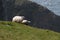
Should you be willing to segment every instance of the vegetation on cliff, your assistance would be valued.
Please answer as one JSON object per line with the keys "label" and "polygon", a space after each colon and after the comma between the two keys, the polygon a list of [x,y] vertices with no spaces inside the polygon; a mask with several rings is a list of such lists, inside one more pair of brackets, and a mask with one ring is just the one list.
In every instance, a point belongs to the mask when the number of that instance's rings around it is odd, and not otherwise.
{"label": "vegetation on cliff", "polygon": [[23,24],[12,22],[0,21],[0,40],[60,40],[60,33],[49,30],[41,29],[36,28],[28,26]]}

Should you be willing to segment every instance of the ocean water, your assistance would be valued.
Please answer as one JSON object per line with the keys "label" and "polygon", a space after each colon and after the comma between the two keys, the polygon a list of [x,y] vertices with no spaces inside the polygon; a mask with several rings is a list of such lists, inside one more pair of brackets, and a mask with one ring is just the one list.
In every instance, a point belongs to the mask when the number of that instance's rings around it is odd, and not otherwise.
{"label": "ocean water", "polygon": [[46,7],[50,10],[54,12],[55,14],[60,16],[60,0],[30,0],[32,1],[42,5]]}

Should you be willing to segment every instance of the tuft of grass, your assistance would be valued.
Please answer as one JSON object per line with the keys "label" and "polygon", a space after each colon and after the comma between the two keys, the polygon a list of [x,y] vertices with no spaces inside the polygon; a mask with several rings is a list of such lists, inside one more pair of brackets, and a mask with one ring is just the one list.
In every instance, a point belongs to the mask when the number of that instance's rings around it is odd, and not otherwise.
{"label": "tuft of grass", "polygon": [[40,29],[32,27],[26,25],[13,22],[1,21],[0,22],[0,40],[60,40],[60,33],[55,32],[53,31],[42,29]]}

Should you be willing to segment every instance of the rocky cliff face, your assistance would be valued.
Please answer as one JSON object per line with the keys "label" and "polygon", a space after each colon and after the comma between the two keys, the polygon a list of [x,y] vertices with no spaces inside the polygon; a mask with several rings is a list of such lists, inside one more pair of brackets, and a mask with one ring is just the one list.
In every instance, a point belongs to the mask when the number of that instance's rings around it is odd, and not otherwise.
{"label": "rocky cliff face", "polygon": [[3,16],[2,12],[3,12],[2,0],[0,0],[0,20],[2,20],[2,14]]}
{"label": "rocky cliff face", "polygon": [[22,15],[26,17],[26,19],[31,21],[30,25],[29,23],[28,25],[40,28],[48,29],[60,32],[60,16],[55,15],[54,13],[45,7],[43,7],[43,6],[38,4],[34,2],[29,1],[25,0],[27,1],[20,1],[19,3],[19,0],[4,0],[0,1],[0,13],[1,15],[0,16],[1,20],[10,21],[11,21],[12,17],[16,15]]}
{"label": "rocky cliff face", "polygon": [[3,20],[11,20],[13,13],[15,2],[15,0],[2,0],[2,4],[3,10],[2,15],[3,13]]}

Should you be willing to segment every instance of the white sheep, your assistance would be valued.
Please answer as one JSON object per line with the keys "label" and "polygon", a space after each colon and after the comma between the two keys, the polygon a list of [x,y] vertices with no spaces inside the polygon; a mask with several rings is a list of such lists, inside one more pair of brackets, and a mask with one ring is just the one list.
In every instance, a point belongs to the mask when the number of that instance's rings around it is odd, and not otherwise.
{"label": "white sheep", "polygon": [[12,22],[16,22],[20,23],[25,17],[23,16],[15,16],[12,18]]}
{"label": "white sheep", "polygon": [[23,24],[27,23],[30,23],[32,21],[24,20],[20,23],[25,23]]}

